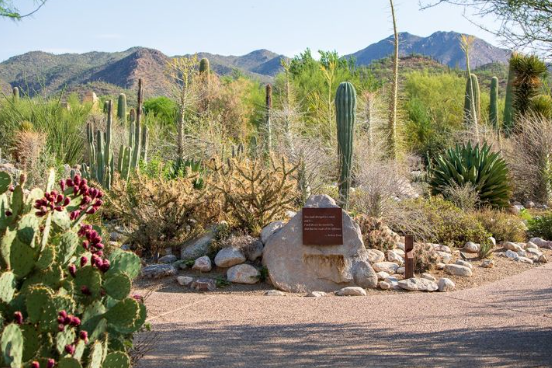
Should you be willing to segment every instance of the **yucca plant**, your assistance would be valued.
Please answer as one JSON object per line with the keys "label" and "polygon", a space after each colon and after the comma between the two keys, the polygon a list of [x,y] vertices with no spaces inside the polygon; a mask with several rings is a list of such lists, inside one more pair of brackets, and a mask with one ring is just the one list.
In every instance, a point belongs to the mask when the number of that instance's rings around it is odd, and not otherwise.
{"label": "yucca plant", "polygon": [[505,161],[498,152],[491,152],[491,147],[485,143],[481,146],[468,143],[451,148],[437,158],[431,174],[430,184],[434,195],[441,194],[446,197],[450,187],[472,185],[477,193],[480,205],[501,208],[508,206],[512,191],[509,181],[509,171]]}

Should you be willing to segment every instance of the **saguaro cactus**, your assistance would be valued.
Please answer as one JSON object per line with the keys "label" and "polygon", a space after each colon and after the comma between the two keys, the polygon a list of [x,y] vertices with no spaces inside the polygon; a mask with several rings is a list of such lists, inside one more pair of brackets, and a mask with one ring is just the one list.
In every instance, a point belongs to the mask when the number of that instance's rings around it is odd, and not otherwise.
{"label": "saguaro cactus", "polygon": [[340,166],[339,183],[339,198],[342,206],[346,209],[348,206],[349,195],[351,184],[352,158],[353,156],[353,138],[356,109],[356,92],[354,86],[348,82],[342,82],[338,87],[335,99],[337,128],[338,142],[338,150]]}
{"label": "saguaro cactus", "polygon": [[118,120],[122,123],[126,122],[127,106],[127,101],[126,96],[124,93],[120,93],[118,99],[117,114]]}
{"label": "saguaro cactus", "polygon": [[475,108],[478,119],[480,119],[481,115],[481,107],[480,88],[479,83],[477,75],[473,74],[471,74],[472,85],[473,89],[474,97]]}
{"label": "saguaro cactus", "polygon": [[269,83],[266,86],[266,96],[265,115],[263,131],[264,142],[263,143],[263,153],[265,158],[269,158],[272,150],[271,114],[272,104],[272,87]]}
{"label": "saguaro cactus", "polygon": [[19,101],[20,93],[19,89],[18,87],[14,87],[12,91],[13,95],[13,102],[17,102]]}
{"label": "saguaro cactus", "polygon": [[498,131],[500,130],[498,118],[498,79],[496,76],[491,79],[490,100],[489,116],[489,120],[495,130]]}
{"label": "saguaro cactus", "polygon": [[143,110],[143,86],[142,79],[139,79],[138,84],[137,102],[136,117],[134,136],[134,143],[131,164],[132,168],[136,169],[140,160],[141,140],[140,127],[141,129],[141,121]]}
{"label": "saguaro cactus", "polygon": [[208,59],[207,58],[203,58],[200,60],[199,71],[201,75],[209,75],[210,71],[210,64]]}

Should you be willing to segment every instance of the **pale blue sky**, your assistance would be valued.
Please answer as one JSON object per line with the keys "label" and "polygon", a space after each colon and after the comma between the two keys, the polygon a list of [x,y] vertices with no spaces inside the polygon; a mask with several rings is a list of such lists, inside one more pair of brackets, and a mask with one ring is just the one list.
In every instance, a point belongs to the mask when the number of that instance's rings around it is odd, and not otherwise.
{"label": "pale blue sky", "polygon": [[[134,46],[157,48],[168,55],[178,55],[203,51],[227,55],[240,55],[262,48],[292,56],[309,47],[313,50],[336,50],[342,55],[357,51],[390,35],[392,30],[388,0],[94,0],[48,0],[47,4],[35,15],[20,22],[0,20],[0,61],[29,51],[40,50],[56,53],[98,51],[122,51]],[[422,36],[426,36],[436,31],[454,31],[477,35],[498,46],[498,42],[493,36],[482,31],[462,16],[462,8],[445,5],[419,12],[418,0],[395,0],[399,30]],[[16,0],[22,12],[32,4],[32,0]],[[492,25],[493,19],[485,19],[486,25]]]}

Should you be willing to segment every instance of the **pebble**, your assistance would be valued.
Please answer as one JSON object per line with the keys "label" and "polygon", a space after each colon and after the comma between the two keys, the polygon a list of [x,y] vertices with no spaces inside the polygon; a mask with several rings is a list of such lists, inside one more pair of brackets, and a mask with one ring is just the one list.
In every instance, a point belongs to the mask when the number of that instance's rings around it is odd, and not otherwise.
{"label": "pebble", "polygon": [[367,294],[365,290],[360,287],[346,287],[336,291],[335,295],[340,296],[366,296]]}

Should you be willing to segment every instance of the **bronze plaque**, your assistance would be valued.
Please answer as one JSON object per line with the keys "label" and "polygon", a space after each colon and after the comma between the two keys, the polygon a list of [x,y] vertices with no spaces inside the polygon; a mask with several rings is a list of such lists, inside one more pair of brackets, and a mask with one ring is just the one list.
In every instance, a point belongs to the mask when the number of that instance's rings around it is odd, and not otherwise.
{"label": "bronze plaque", "polygon": [[303,208],[302,212],[303,230],[303,245],[343,245],[343,239],[342,208]]}

